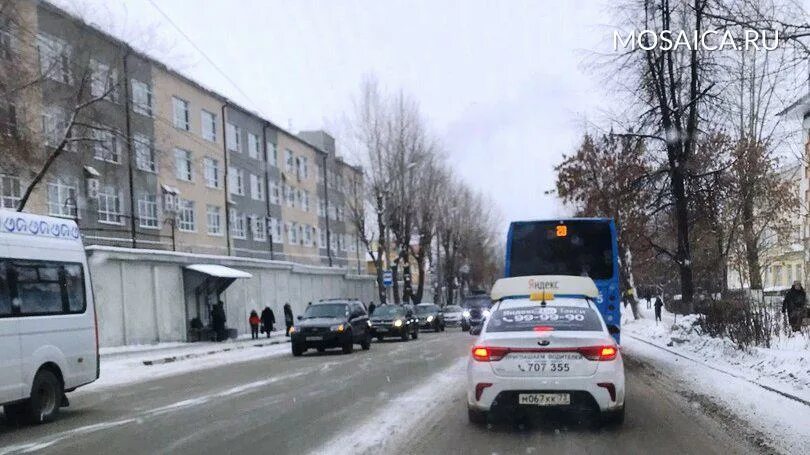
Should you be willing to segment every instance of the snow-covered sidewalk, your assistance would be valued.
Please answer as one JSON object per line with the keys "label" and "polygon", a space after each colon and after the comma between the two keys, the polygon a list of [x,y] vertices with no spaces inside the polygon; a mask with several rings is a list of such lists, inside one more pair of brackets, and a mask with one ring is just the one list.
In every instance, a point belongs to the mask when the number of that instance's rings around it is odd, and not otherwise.
{"label": "snow-covered sidewalk", "polygon": [[128,384],[141,382],[229,364],[286,354],[290,352],[288,340],[283,331],[273,332],[270,338],[250,339],[249,335],[236,340],[230,340],[219,343],[211,342],[185,343],[160,343],[152,345],[126,346],[101,349],[101,367],[100,378],[95,382],[79,389],[76,393],[83,393],[122,386]]}
{"label": "snow-covered sidewalk", "polygon": [[775,340],[773,348],[752,348],[746,351],[738,350],[731,341],[700,334],[694,325],[696,316],[678,316],[665,312],[657,325],[653,313],[642,301],[641,308],[644,319],[633,320],[631,315],[623,315],[622,348],[628,355],[652,365],[669,378],[683,386],[684,393],[698,407],[718,405],[733,419],[742,419],[761,434],[757,436],[747,435],[751,438],[762,437],[768,440],[768,446],[783,453],[810,453],[810,407],[805,403],[810,402],[810,352],[807,338],[801,334]]}

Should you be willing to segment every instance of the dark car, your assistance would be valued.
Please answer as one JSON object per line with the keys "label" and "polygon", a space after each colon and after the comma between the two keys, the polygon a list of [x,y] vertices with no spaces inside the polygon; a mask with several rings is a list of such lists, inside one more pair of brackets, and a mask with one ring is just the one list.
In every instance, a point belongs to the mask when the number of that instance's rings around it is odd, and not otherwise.
{"label": "dark car", "polygon": [[420,329],[424,329],[433,330],[437,332],[445,330],[445,322],[443,312],[439,306],[432,303],[422,303],[417,305],[416,306],[416,315],[418,319]]}
{"label": "dark car", "polygon": [[469,329],[482,325],[485,320],[489,315],[490,309],[492,306],[492,302],[489,296],[485,294],[476,294],[465,297],[460,306],[465,309],[463,315],[467,323]]}
{"label": "dark car", "polygon": [[398,337],[405,341],[410,337],[417,340],[419,330],[418,323],[412,309],[407,306],[401,305],[381,305],[376,308],[370,320],[371,324],[371,331],[372,335],[381,341],[386,337]]}
{"label": "dark car", "polygon": [[341,348],[345,354],[353,352],[354,344],[359,344],[363,350],[369,350],[371,341],[371,335],[369,319],[365,307],[358,301],[322,301],[308,306],[304,314],[298,317],[298,321],[290,331],[293,356],[299,356],[309,349],[314,348],[321,352],[330,348]]}

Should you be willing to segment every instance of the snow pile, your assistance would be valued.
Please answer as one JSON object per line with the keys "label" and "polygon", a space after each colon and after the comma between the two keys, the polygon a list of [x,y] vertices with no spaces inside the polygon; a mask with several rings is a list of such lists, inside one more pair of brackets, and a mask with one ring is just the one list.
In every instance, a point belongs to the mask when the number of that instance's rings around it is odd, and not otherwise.
{"label": "snow pile", "polygon": [[637,337],[685,354],[706,364],[770,387],[778,389],[810,401],[810,339],[806,333],[800,333],[774,338],[772,348],[753,347],[742,351],[728,338],[714,338],[702,333],[698,323],[699,315],[676,315],[663,311],[661,322],[656,323],[653,310],[646,308],[646,303],[642,301],[639,306],[644,319],[633,320],[631,312],[622,313],[623,334]]}

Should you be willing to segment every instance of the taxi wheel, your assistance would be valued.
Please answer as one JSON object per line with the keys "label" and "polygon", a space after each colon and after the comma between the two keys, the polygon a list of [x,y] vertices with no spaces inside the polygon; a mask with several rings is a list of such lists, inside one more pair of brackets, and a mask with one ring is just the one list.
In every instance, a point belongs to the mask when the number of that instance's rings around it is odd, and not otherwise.
{"label": "taxi wheel", "polygon": [[615,426],[622,425],[625,419],[625,407],[627,406],[622,406],[622,408],[616,411],[603,412],[601,418],[602,424],[608,426]]}
{"label": "taxi wheel", "polygon": [[482,425],[487,423],[487,414],[485,411],[475,410],[477,409],[468,408],[468,418],[470,423],[477,425]]}

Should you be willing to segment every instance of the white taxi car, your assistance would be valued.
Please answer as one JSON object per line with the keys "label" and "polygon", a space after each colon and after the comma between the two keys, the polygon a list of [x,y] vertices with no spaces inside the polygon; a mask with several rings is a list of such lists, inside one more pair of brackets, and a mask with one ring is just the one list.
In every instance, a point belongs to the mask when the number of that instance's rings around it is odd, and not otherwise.
{"label": "white taxi car", "polygon": [[468,381],[467,396],[469,421],[479,424],[486,422],[490,414],[513,414],[517,411],[541,408],[563,408],[599,411],[605,423],[622,423],[624,419],[625,387],[624,367],[620,349],[611,336],[594,302],[599,293],[591,278],[566,276],[508,277],[497,281],[492,290],[492,300],[496,302],[471,352],[467,372]]}

